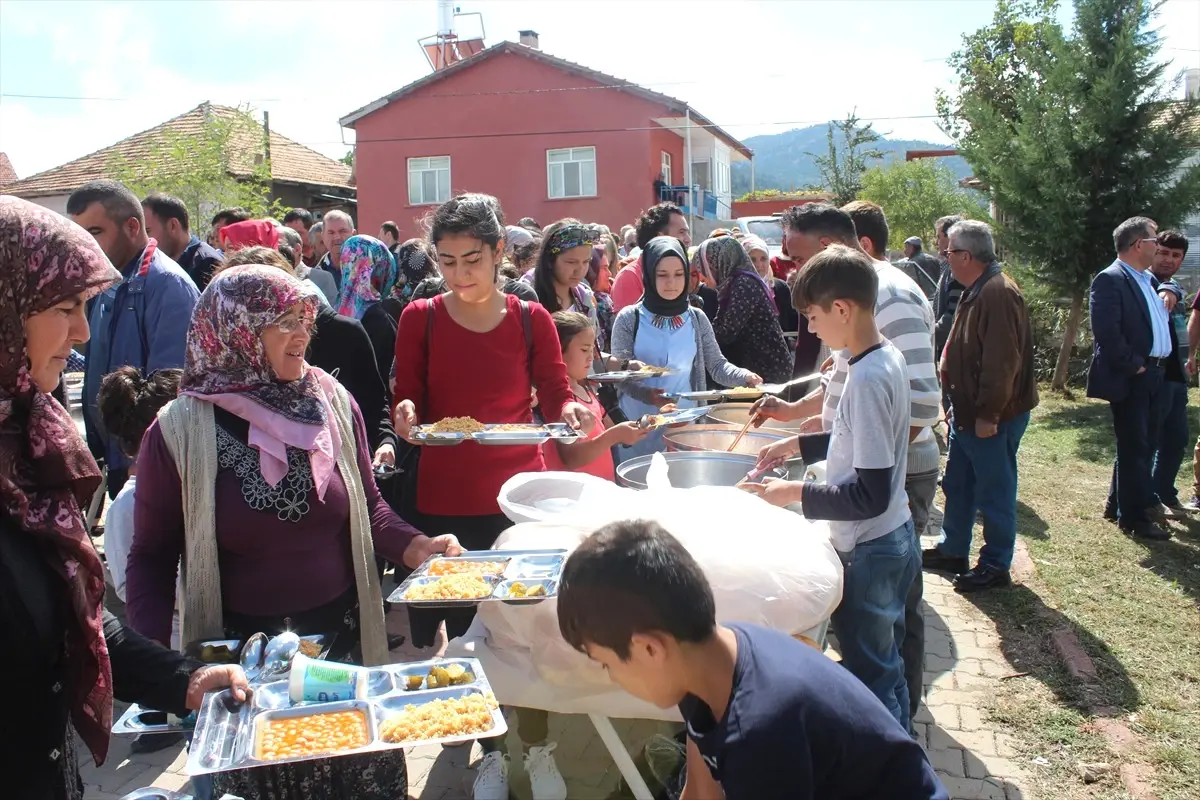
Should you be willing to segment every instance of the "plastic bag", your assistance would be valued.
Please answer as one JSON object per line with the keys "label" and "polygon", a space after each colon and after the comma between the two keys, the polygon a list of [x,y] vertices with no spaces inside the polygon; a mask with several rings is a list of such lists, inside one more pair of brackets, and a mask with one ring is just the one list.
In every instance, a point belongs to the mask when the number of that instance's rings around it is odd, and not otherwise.
{"label": "plastic bag", "polygon": [[[583,476],[564,482],[564,473],[545,473],[523,479],[521,495],[545,500],[553,496],[552,487],[574,493],[569,508],[555,515],[541,512],[546,521],[519,523],[498,537],[497,549],[573,548],[606,523],[628,519],[651,519],[676,536],[699,562],[714,590],[718,620],[747,622],[777,629],[791,635],[811,630],[827,619],[841,599],[842,569],[825,524],[767,504],[760,499],[732,487],[671,488],[642,491],[620,488],[601,480],[594,484]],[[540,677],[550,683],[587,690],[612,685],[604,671],[561,639],[557,621],[556,599],[533,605],[481,604],[478,614],[494,648],[522,648],[528,651]]]}

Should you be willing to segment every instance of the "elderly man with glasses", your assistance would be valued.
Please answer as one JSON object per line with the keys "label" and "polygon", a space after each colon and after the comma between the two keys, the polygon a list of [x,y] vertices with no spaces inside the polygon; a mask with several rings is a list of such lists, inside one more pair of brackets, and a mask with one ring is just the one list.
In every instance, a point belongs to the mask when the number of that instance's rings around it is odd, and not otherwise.
{"label": "elderly man with glasses", "polygon": [[1158,293],[1159,283],[1150,270],[1158,248],[1156,222],[1145,217],[1133,217],[1121,223],[1112,234],[1118,258],[1094,278],[1089,295],[1094,351],[1087,382],[1087,395],[1110,402],[1117,448],[1112,481],[1104,514],[1130,536],[1153,540],[1169,539],[1170,533],[1156,523],[1175,515],[1158,501],[1152,479],[1153,456],[1169,397],[1166,381],[1180,379],[1181,366],[1173,355],[1178,345],[1165,303]]}
{"label": "elderly man with glasses", "polygon": [[[1017,475],[1017,451],[1038,397],[1033,368],[1032,331],[1024,299],[1017,285],[1003,273],[996,257],[991,229],[980,221],[960,221],[950,227],[947,257],[953,279],[964,287],[941,358],[942,386],[950,401],[949,451],[942,482],[945,498],[943,525],[938,545],[923,552],[924,568],[953,573],[956,591],[969,592],[1008,585],[1016,535]],[[968,569],[973,526],[977,512],[982,513],[984,543],[976,567]]]}

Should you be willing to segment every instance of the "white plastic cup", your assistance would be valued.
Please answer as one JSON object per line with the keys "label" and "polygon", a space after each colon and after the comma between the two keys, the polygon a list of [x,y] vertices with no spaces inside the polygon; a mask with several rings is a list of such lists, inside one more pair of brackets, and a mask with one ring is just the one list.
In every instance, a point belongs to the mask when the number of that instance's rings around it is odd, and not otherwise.
{"label": "white plastic cup", "polygon": [[308,702],[331,702],[355,699],[366,700],[368,690],[368,669],[361,667],[315,660],[297,652],[292,661],[289,679],[289,696],[293,703]]}

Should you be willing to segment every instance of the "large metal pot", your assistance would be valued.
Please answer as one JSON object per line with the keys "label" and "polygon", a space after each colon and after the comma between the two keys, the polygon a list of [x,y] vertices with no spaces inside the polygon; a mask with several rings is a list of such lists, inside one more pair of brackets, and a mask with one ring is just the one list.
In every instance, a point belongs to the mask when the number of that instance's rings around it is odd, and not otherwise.
{"label": "large metal pot", "polygon": [[[750,415],[751,403],[724,403],[711,406],[700,422],[704,424],[711,424],[733,425],[739,428],[745,424]],[[773,420],[765,420],[756,430],[761,431],[767,430],[780,431],[796,435],[800,433],[800,421],[784,422]]]}
{"label": "large metal pot", "polygon": [[[669,452],[726,452],[738,436],[740,427],[722,424],[692,425],[675,429],[668,429],[664,436],[664,441]],[[743,435],[733,453],[757,456],[763,447],[797,434],[778,429],[751,428]],[[804,461],[798,456],[787,462],[788,478],[799,481],[804,475]]]}
{"label": "large metal pot", "polygon": [[[735,486],[756,466],[756,458],[751,455],[732,453],[694,452],[670,452],[662,454],[667,461],[669,478],[673,488],[690,488],[702,486]],[[617,483],[626,487],[642,490],[647,488],[646,477],[653,455],[647,455],[629,459],[616,468]]]}

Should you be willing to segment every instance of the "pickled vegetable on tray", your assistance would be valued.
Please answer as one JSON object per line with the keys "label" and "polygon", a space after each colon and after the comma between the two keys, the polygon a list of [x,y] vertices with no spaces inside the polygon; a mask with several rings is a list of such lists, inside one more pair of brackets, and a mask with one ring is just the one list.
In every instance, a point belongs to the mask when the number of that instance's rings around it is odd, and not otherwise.
{"label": "pickled vegetable on tray", "polygon": [[350,710],[298,716],[283,717],[261,721],[255,755],[258,760],[269,761],[332,753],[364,747],[369,743],[368,721],[364,712],[357,710]]}
{"label": "pickled vegetable on tray", "polygon": [[380,723],[380,738],[387,743],[413,742],[485,733],[494,727],[492,708],[482,694],[471,694],[463,697],[438,700],[419,705],[409,705],[401,712]]}
{"label": "pickled vegetable on tray", "polygon": [[443,666],[434,666],[426,676],[417,675],[407,676],[405,680],[405,691],[415,691],[423,688],[430,689],[444,688],[469,684],[475,681],[475,675],[462,665],[453,663]]}
{"label": "pickled vegetable on tray", "polygon": [[521,582],[514,582],[511,587],[509,594],[509,598],[523,598],[546,597],[547,595],[545,586],[540,584],[530,587]]}

